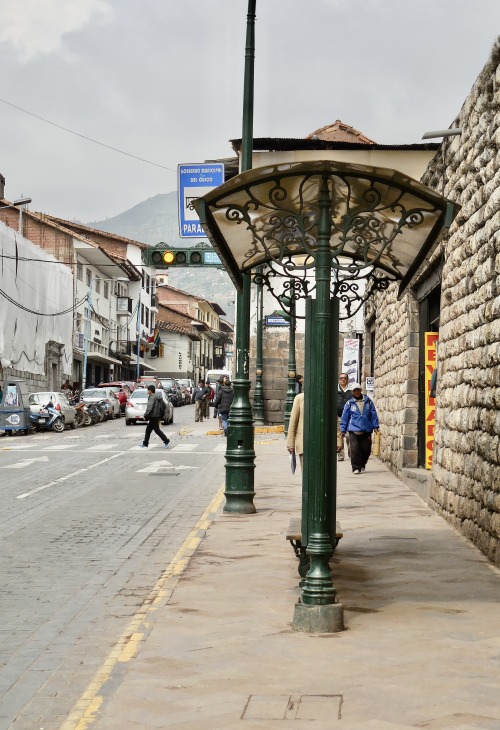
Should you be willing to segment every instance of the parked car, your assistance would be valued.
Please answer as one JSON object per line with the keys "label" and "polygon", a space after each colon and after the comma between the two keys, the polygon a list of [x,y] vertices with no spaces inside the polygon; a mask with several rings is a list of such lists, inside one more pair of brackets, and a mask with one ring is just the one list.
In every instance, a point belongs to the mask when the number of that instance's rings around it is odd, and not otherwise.
{"label": "parked car", "polygon": [[[125,411],[125,422],[127,426],[139,422],[145,421],[144,416],[149,395],[146,388],[136,387],[127,401]],[[174,408],[166,392],[161,387],[158,391],[165,402],[166,408],[165,415],[163,421],[165,425],[174,423]]]}
{"label": "parked car", "polygon": [[29,394],[29,405],[31,413],[37,415],[44,406],[50,402],[52,402],[56,410],[60,412],[65,424],[75,429],[75,421],[76,409],[70,403],[66,395],[61,392],[57,392],[44,391]]}
{"label": "parked car", "polygon": [[216,383],[221,377],[226,376],[231,380],[231,374],[229,371],[220,369],[222,370],[209,370],[206,374],[205,381],[210,383],[213,393],[213,395],[210,401],[210,404],[213,405],[215,397]]}
{"label": "parked car", "polygon": [[170,377],[160,378],[159,381],[164,391],[170,396],[173,403],[175,407],[183,405],[183,398],[181,388],[177,379]]}
{"label": "parked car", "polygon": [[96,403],[102,400],[104,401],[108,419],[120,418],[121,414],[120,401],[110,387],[97,387],[83,390],[80,396],[81,401],[88,403]]}
{"label": "parked car", "polygon": [[191,403],[193,393],[194,389],[194,381],[191,379],[185,378],[187,379],[178,379],[178,382],[182,390],[186,390],[189,396],[187,400],[185,399],[186,403]]}
{"label": "parked car", "polygon": [[131,392],[131,389],[127,383],[123,382],[110,382],[108,383],[101,383],[96,387],[101,388],[110,388],[114,392],[120,403],[121,408],[121,412],[124,413],[127,400]]}
{"label": "parked car", "polygon": [[146,388],[150,385],[154,385],[155,389],[162,387],[161,380],[153,376],[142,376],[135,382],[135,388],[142,387]]}

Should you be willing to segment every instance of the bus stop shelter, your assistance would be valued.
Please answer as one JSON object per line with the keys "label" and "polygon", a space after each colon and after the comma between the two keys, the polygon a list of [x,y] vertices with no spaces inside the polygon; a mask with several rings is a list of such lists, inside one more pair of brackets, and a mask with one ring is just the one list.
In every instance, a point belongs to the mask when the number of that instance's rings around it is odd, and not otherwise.
{"label": "bus stop shelter", "polygon": [[[340,300],[348,317],[353,315],[373,293],[399,281],[399,296],[403,295],[422,262],[431,255],[434,248],[455,217],[458,207],[426,186],[395,170],[326,161],[311,161],[246,170],[193,203],[207,235],[238,290],[245,291],[255,272],[272,292],[275,278],[285,276],[293,283],[284,299],[276,295],[282,310],[301,297],[306,300],[306,345],[304,419],[304,458],[302,514],[302,537],[311,565],[302,587],[302,595],[295,607],[294,629],[313,632],[333,632],[343,629],[343,608],[337,597],[328,563],[335,537],[337,476],[336,469],[336,403],[339,315]],[[253,498],[253,439],[248,372],[249,315],[237,318],[235,398],[231,414],[226,455],[226,512],[250,512]]]}

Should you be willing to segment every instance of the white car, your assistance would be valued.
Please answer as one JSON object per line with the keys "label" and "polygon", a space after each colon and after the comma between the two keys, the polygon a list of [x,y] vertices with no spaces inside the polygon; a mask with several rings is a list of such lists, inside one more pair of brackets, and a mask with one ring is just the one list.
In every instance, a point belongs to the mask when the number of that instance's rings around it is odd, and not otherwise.
{"label": "white car", "polygon": [[[125,421],[126,425],[131,425],[140,421],[145,421],[144,416],[149,396],[148,392],[146,388],[136,388],[131,394],[128,399],[125,408]],[[166,411],[162,422],[166,425],[174,422],[174,408],[164,389],[159,388],[156,392],[160,392],[166,406]]]}
{"label": "white car", "polygon": [[110,387],[101,387],[99,388],[91,388],[83,390],[80,396],[80,400],[86,403],[95,403],[99,401],[104,401],[108,419],[121,418],[121,412],[120,403],[115,393]]}
{"label": "white car", "polygon": [[75,428],[74,422],[75,420],[76,409],[69,402],[65,394],[61,392],[54,392],[44,391],[29,394],[29,403],[30,411],[34,414],[38,414],[42,408],[50,402],[52,402],[56,410],[60,412],[63,418],[65,424]]}

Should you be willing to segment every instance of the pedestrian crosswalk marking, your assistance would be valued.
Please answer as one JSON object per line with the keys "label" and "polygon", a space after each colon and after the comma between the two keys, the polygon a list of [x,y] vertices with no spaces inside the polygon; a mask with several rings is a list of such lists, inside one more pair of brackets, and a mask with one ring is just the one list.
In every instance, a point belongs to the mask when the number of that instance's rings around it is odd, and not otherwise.
{"label": "pedestrian crosswalk marking", "polygon": [[178,444],[171,448],[170,451],[183,452],[187,452],[194,451],[198,446],[198,444],[192,444],[186,443],[188,444]]}
{"label": "pedestrian crosswalk marking", "polygon": [[56,445],[45,447],[44,446],[44,450],[65,450],[73,448],[76,444],[58,444],[60,445]]}
{"label": "pedestrian crosswalk marking", "polygon": [[217,444],[217,445],[214,449],[215,452],[225,452],[227,448],[227,444],[225,443],[219,443],[221,444]]}
{"label": "pedestrian crosswalk marking", "polygon": [[107,443],[105,444],[100,444],[87,448],[86,451],[105,451],[110,450],[117,446],[119,445],[117,444]]}

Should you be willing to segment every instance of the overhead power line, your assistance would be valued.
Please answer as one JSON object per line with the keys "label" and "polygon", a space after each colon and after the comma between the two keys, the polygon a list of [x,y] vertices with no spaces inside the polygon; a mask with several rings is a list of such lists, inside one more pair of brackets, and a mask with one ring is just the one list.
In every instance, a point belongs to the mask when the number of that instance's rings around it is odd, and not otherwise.
{"label": "overhead power line", "polygon": [[119,149],[94,139],[56,123],[41,116],[20,107],[4,99],[0,99],[1,102],[26,114],[64,131],[79,137],[93,143],[118,153],[157,167],[176,173],[177,171],[171,168],[135,155]]}

